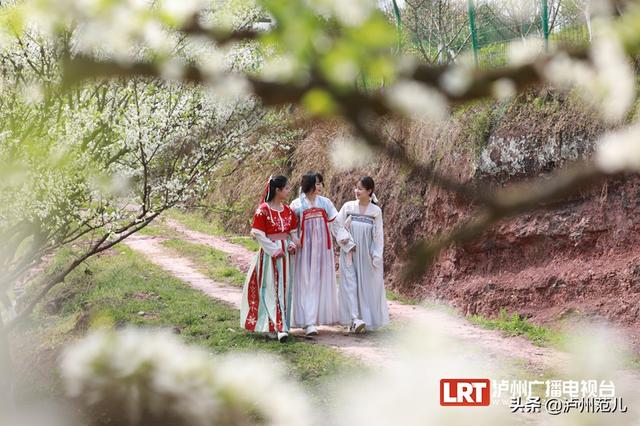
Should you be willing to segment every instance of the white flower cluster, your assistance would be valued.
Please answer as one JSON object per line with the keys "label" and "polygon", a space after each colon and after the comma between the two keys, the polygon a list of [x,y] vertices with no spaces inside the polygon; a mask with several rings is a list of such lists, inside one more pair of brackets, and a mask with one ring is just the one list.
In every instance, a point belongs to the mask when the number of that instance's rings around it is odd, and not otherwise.
{"label": "white flower cluster", "polygon": [[440,83],[445,90],[452,95],[457,96],[462,94],[469,88],[473,81],[473,72],[475,68],[474,64],[462,61],[460,63],[445,72],[440,78]]}
{"label": "white flower cluster", "polygon": [[249,23],[253,23],[251,29],[261,29],[260,25],[254,23],[263,21],[265,17],[265,12],[260,0],[216,0],[215,7],[211,9],[211,13],[204,17],[204,22],[207,28],[216,28],[228,31],[239,28],[246,28]]}
{"label": "white flower cluster", "polygon": [[626,171],[640,171],[640,124],[636,124],[627,128],[617,131],[605,134],[598,143],[594,160],[597,167],[604,173],[616,173]]}
{"label": "white flower cluster", "polygon": [[357,167],[361,167],[371,163],[374,159],[374,153],[368,145],[361,139],[345,137],[338,137],[333,142],[333,146],[331,150],[331,159],[333,166],[340,170],[349,170]]}
{"label": "white flower cluster", "polygon": [[[95,332],[67,348],[63,354],[61,373],[69,395],[90,407],[108,407],[110,415],[122,415],[121,423],[140,424],[162,418],[162,424],[184,425],[290,425],[327,424],[342,426],[432,425],[437,426],[465,424],[483,425],[550,424],[548,416],[538,414],[528,417],[512,413],[498,401],[492,401],[489,407],[440,407],[440,378],[482,378],[495,379],[507,376],[523,381],[540,380],[516,361],[505,364],[504,348],[478,348],[472,339],[459,340],[445,332],[453,322],[465,320],[432,308],[425,316],[393,337],[394,358],[382,366],[352,377],[340,377],[329,388],[333,395],[321,414],[312,409],[306,392],[286,377],[283,365],[275,358],[252,354],[209,355],[201,349],[184,345],[177,337],[166,332],[130,329]],[[640,403],[637,391],[637,378],[627,370],[632,357],[622,337],[604,324],[593,323],[574,326],[566,338],[566,352],[553,353],[554,379],[596,379],[614,382],[616,395],[624,398],[625,405],[633,407]],[[575,410],[557,417],[551,424],[581,425],[593,424],[593,414],[581,414]],[[638,424],[639,414],[630,410],[622,416],[611,416],[610,424],[629,425]]]}
{"label": "white flower cluster", "polygon": [[169,37],[165,29],[179,27],[183,25],[201,10],[207,7],[207,2],[203,0],[163,0],[153,2],[149,0],[104,1],[96,0],[65,0],[59,1],[36,0],[25,3],[24,16],[26,23],[51,36],[63,30],[75,30],[75,48],[82,52],[87,53],[102,52],[121,61],[129,61],[135,54],[140,45],[152,47],[157,53],[167,53],[175,49],[175,40]]}
{"label": "white flower cluster", "polygon": [[335,424],[340,426],[355,425],[380,426],[393,424],[411,426],[426,425],[457,425],[466,424],[481,425],[514,424],[515,419],[508,412],[497,406],[483,407],[481,416],[476,407],[443,407],[439,405],[440,397],[439,383],[441,378],[462,377],[494,377],[499,369],[490,362],[488,356],[445,334],[438,326],[439,321],[451,321],[450,315],[437,313],[429,320],[425,319],[411,326],[396,337],[394,349],[398,359],[376,370],[363,379],[357,379],[342,385],[338,391],[338,408],[335,413]]}
{"label": "white flower cluster", "polygon": [[545,76],[549,82],[563,88],[576,87],[583,98],[599,109],[604,119],[612,123],[621,123],[636,97],[635,75],[633,68],[626,55],[619,39],[616,35],[603,29],[595,35],[590,51],[592,60],[592,64],[585,61],[574,59],[565,54],[558,54],[545,68]]}
{"label": "white flower cluster", "polygon": [[[463,320],[433,309],[421,323],[414,324],[399,334],[394,346],[397,359],[368,374],[336,385],[337,405],[328,423],[340,426],[384,426],[392,424],[411,426],[426,425],[518,425],[522,424],[543,425],[553,424],[576,425],[594,425],[593,414],[574,412],[563,414],[550,421],[548,416],[537,414],[528,417],[510,413],[508,408],[493,400],[489,407],[441,407],[439,383],[441,378],[496,378],[502,376],[514,377],[518,379],[541,379],[515,364],[496,362],[497,353],[491,353],[491,349],[479,349],[472,339],[458,340],[442,331],[451,327],[451,322]],[[631,357],[624,338],[603,324],[584,324],[579,327],[575,326],[567,336],[566,352],[561,352],[554,356],[554,373],[558,379],[565,378],[572,380],[591,378],[613,381],[616,387],[616,395],[623,396],[625,405],[629,406],[629,412],[619,416],[612,416],[611,425],[635,425],[640,419],[640,415],[630,409],[638,404],[637,377],[629,372],[628,367]]]}
{"label": "white flower cluster", "polygon": [[[156,64],[162,76],[169,80],[181,80],[189,65],[194,65],[201,71],[211,89],[222,92],[235,91],[228,97],[243,97],[248,93],[246,84],[231,84],[241,76],[232,81],[227,78],[229,72],[249,72],[257,70],[261,55],[256,43],[235,43],[223,48],[202,35],[181,35],[176,31],[195,20],[202,26],[218,32],[245,25],[248,18],[256,18],[263,11],[255,5],[227,6],[203,0],[163,0],[159,1],[143,0],[65,0],[61,1],[43,0],[32,0],[19,4],[8,14],[9,22],[23,24],[31,32],[52,40],[61,34],[71,33],[71,53],[93,56],[103,60],[111,59],[126,64],[138,60],[150,61]],[[13,32],[0,27],[0,41],[9,40],[0,46],[13,43],[15,39]],[[37,91],[27,91],[26,96],[37,99]],[[0,14],[0,25],[4,22]]]}
{"label": "white flower cluster", "polygon": [[[251,97],[239,98],[236,91],[228,101],[210,95],[207,89],[180,84],[143,81],[84,84],[62,94],[54,84],[59,77],[59,46],[32,32],[0,53],[0,164],[4,165],[0,173],[0,233],[9,232],[20,224],[30,224],[32,233],[38,233],[38,238],[29,240],[34,253],[46,252],[71,236],[91,231],[91,236],[109,235],[109,242],[119,236],[116,231],[128,224],[139,222],[140,207],[145,204],[148,215],[169,206],[204,194],[209,184],[209,174],[228,158],[240,158],[252,149],[267,149],[253,144],[252,133],[270,119]],[[206,51],[211,47],[188,44],[183,53],[185,58],[198,57],[197,46]],[[17,253],[10,253],[1,262],[19,265],[22,260]],[[271,147],[281,141],[275,137],[264,146]],[[43,84],[32,87],[34,80]],[[21,253],[31,253],[22,246]]]}
{"label": "white flower cluster", "polygon": [[385,93],[386,100],[390,107],[414,119],[426,122],[437,122],[445,119],[448,115],[448,103],[446,98],[438,91],[424,84],[408,80],[401,80],[389,88]]}
{"label": "white flower cluster", "polygon": [[257,421],[264,425],[299,426],[310,424],[312,417],[309,404],[303,391],[294,383],[287,379],[283,366],[276,358],[236,354],[224,356],[212,356],[198,348],[187,346],[168,332],[125,329],[117,332],[98,331],[67,348],[62,358],[61,373],[69,395],[90,406],[118,407],[123,421],[133,424],[151,424],[144,422],[161,419],[176,425],[253,424]]}
{"label": "white flower cluster", "polygon": [[274,56],[266,59],[260,72],[262,79],[269,81],[290,81],[296,76],[300,65],[295,57],[292,55],[283,54],[283,55]]}
{"label": "white flower cluster", "polygon": [[510,43],[508,47],[508,54],[509,62],[513,65],[521,65],[532,62],[536,58],[544,52],[544,40],[539,37],[528,37],[528,38]]}
{"label": "white flower cluster", "polygon": [[[91,182],[91,172],[97,164],[96,160],[100,155],[90,155],[91,148],[99,151],[99,142],[95,144],[88,136],[97,130],[103,117],[93,104],[80,93],[77,99],[83,107],[76,109],[65,102],[59,104],[54,117],[46,114],[40,101],[16,98],[15,94],[24,91],[23,84],[6,85],[0,93],[0,101],[4,107],[0,108],[0,121],[3,136],[0,141],[0,161],[4,167],[2,178],[4,190],[0,192],[0,230],[6,230],[19,223],[30,223],[41,236],[54,235],[64,238],[64,234],[56,231],[68,229],[79,211],[85,210],[92,199],[98,198]],[[38,116],[40,127],[34,126],[24,118]],[[24,56],[28,58],[32,51],[27,44]],[[22,135],[26,131],[30,131],[30,136],[26,141]],[[25,81],[33,81],[27,75]],[[15,100],[10,104],[5,102],[11,99]]]}

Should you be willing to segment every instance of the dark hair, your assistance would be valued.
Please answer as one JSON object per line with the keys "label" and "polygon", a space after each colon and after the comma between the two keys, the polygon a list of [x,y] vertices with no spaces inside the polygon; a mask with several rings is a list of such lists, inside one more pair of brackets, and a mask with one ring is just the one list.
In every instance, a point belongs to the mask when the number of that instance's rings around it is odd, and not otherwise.
{"label": "dark hair", "polygon": [[301,182],[301,188],[302,192],[306,194],[313,191],[315,187],[317,180],[317,174],[314,172],[308,172],[307,174],[303,175]]}
{"label": "dark hair", "polygon": [[279,175],[271,178],[269,182],[269,188],[267,193],[265,197],[265,202],[269,202],[273,200],[276,194],[276,189],[283,189],[287,184],[288,179],[284,176]]}
{"label": "dark hair", "polygon": [[370,196],[373,195],[374,190],[375,188],[375,184],[373,179],[369,176],[364,176],[359,179],[359,183],[367,190],[370,191]]}
{"label": "dark hair", "polygon": [[317,181],[318,182],[324,185],[324,178],[322,174],[320,173],[315,173],[315,174]]}

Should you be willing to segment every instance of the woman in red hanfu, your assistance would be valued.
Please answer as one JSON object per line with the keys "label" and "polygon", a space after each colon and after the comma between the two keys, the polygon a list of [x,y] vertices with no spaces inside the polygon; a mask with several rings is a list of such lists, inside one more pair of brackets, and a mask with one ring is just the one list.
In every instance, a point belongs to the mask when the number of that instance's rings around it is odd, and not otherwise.
{"label": "woman in red hanfu", "polygon": [[290,190],[286,176],[277,176],[269,179],[263,201],[254,214],[251,234],[258,242],[260,247],[253,264],[250,268],[245,281],[241,306],[241,327],[249,331],[267,333],[271,337],[283,342],[288,338],[291,316],[290,312],[294,261],[292,255],[296,253],[297,246],[290,234],[297,230],[297,219],[295,214],[284,202],[289,196]]}

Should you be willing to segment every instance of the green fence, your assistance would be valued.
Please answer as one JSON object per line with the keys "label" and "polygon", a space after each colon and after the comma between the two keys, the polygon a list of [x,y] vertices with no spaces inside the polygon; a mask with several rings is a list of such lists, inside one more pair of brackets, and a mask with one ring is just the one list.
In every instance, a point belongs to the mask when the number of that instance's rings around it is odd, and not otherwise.
{"label": "green fence", "polygon": [[[556,47],[558,45],[582,45],[589,42],[589,33],[584,11],[578,8],[577,3],[566,1],[562,2],[545,0],[514,0],[502,2],[483,0],[467,0],[455,9],[456,19],[463,18],[459,21],[461,30],[451,44],[456,54],[436,55],[439,63],[454,61],[459,57],[458,52],[471,55],[478,66],[501,65],[506,61],[507,48],[510,43],[521,40],[525,42],[529,39],[537,39],[542,50]],[[405,50],[418,50],[429,53],[438,52],[439,46],[431,43],[430,39],[424,39],[411,32],[411,28],[403,28],[403,21],[406,20],[415,26],[415,20],[424,20],[426,27],[430,26],[429,19],[434,19],[425,14],[424,18],[414,11],[400,10],[394,0],[385,0],[389,2],[388,12],[395,21],[398,28],[408,42],[404,45]],[[414,13],[410,18],[407,13]]]}
{"label": "green fence", "polygon": [[576,46],[583,45],[589,42],[589,36],[586,23],[578,19],[573,22],[557,22],[557,11],[551,20],[547,0],[520,0],[522,5],[529,5],[531,13],[518,21],[514,20],[507,22],[505,16],[501,16],[489,3],[476,8],[475,0],[467,0],[468,6],[469,28],[471,42],[469,48],[472,52],[476,64],[481,67],[504,65],[507,61],[507,53],[509,44],[520,41],[524,43],[533,43],[540,48],[541,52],[561,45]]}
{"label": "green fence", "polygon": [[[509,47],[512,43],[520,41],[539,48],[541,52],[561,46],[582,46],[589,43],[590,37],[587,24],[578,10],[560,18],[556,9],[549,10],[548,0],[514,0],[513,7],[524,7],[525,12],[517,19],[512,19],[505,10],[498,9],[500,3],[475,0],[468,0],[460,16],[466,13],[466,23],[461,30],[455,45],[455,50],[458,55],[448,55],[444,61],[437,60],[441,63],[458,60],[463,56],[471,56],[477,67],[486,68],[504,65],[508,62]],[[386,0],[388,4],[387,12],[396,25],[401,36],[398,48],[407,51],[416,51],[419,43],[421,51],[425,51],[433,56],[433,52],[438,52],[438,46],[426,40],[418,40],[410,34],[410,28],[404,24],[406,10],[400,9],[396,0]],[[384,81],[366,76],[361,76],[356,83],[359,88],[366,90],[379,88],[384,85]]]}

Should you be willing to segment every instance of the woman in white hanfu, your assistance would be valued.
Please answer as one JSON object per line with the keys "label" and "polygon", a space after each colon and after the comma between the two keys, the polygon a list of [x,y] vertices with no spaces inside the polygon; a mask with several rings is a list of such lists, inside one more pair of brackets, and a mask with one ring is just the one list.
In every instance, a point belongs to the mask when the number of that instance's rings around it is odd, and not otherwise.
{"label": "woman in white hanfu", "polygon": [[[338,213],[332,202],[327,198],[320,195],[323,185],[323,177],[320,173],[309,172],[302,177],[300,196],[289,205],[298,218],[299,249],[296,256],[293,295],[292,327],[304,328],[305,334],[309,336],[318,334],[317,326],[335,324],[339,322],[336,274],[334,254],[332,242],[332,233],[337,232],[334,221]],[[349,238],[348,234],[343,230],[342,238]]]}
{"label": "woman in white hanfu", "polygon": [[337,238],[341,250],[339,266],[340,270],[339,307],[341,324],[348,326],[351,332],[362,333],[368,329],[375,329],[390,323],[383,279],[383,249],[384,245],[382,211],[376,204],[377,200],[374,194],[374,180],[366,175],[358,181],[355,190],[356,200],[344,203],[335,221],[344,227],[348,233],[348,238]]}

